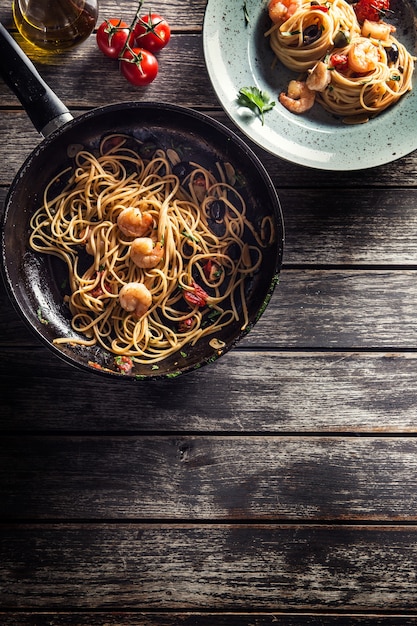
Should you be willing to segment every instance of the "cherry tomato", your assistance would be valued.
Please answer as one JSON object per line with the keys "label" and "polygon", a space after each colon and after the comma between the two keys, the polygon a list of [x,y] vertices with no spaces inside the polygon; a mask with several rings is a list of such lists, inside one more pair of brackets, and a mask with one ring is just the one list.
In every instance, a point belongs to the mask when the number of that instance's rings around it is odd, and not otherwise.
{"label": "cherry tomato", "polygon": [[132,34],[132,39],[136,45],[140,46],[154,53],[158,52],[167,45],[170,39],[171,33],[170,27],[166,20],[158,14],[150,12],[148,15],[140,18],[135,27]]}
{"label": "cherry tomato", "polygon": [[130,32],[128,24],[120,19],[110,19],[102,23],[99,27],[96,34],[96,41],[99,49],[107,56],[111,58],[118,58],[128,40]]}
{"label": "cherry tomato", "polygon": [[354,5],[354,9],[359,22],[362,23],[366,19],[370,21],[378,21],[384,18],[385,14],[390,10],[390,0],[360,0]]}
{"label": "cherry tomato", "polygon": [[334,68],[340,72],[342,72],[348,69],[348,55],[339,53],[335,53],[331,55],[330,60],[330,66]]}
{"label": "cherry tomato", "polygon": [[130,48],[130,47],[125,50],[120,60],[120,69],[123,76],[132,84],[136,86],[144,86],[150,84],[155,78],[158,72],[158,63],[156,57],[150,52],[142,48]]}

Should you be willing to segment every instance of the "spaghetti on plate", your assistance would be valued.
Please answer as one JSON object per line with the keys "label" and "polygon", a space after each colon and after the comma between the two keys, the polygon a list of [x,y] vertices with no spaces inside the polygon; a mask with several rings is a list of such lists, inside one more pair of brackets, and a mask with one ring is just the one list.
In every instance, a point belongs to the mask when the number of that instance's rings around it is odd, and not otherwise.
{"label": "spaghetti on plate", "polygon": [[[276,58],[299,75],[288,86],[287,92],[280,93],[279,100],[290,112],[303,113],[311,108],[316,100],[328,111],[340,117],[347,122],[360,122],[368,120],[396,102],[412,88],[412,79],[415,59],[394,36],[395,28],[381,19],[367,19],[357,8],[361,2],[369,7],[369,16],[375,18],[373,5],[369,4],[369,0],[361,0],[354,6],[343,0],[327,0],[322,4],[313,0],[270,0],[268,10],[273,24],[266,34]],[[375,0],[376,3],[387,0]]]}

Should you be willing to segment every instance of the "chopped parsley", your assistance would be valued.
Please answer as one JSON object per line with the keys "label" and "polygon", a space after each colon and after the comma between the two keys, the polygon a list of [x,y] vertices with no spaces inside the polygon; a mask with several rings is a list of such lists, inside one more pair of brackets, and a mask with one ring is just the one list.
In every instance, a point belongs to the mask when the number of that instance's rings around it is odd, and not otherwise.
{"label": "chopped parsley", "polygon": [[39,320],[42,324],[47,325],[49,324],[48,320],[43,317],[42,311],[40,307],[37,310],[37,316]]}
{"label": "chopped parsley", "polygon": [[194,235],[190,233],[185,230],[183,230],[181,234],[185,237],[186,237],[191,240],[197,243],[199,242],[198,238],[194,236]]}
{"label": "chopped parsley", "polygon": [[264,114],[275,106],[275,102],[272,101],[268,93],[254,86],[249,87],[244,87],[239,90],[238,98],[238,102],[240,105],[248,108],[255,112],[260,118],[263,126],[264,124]]}

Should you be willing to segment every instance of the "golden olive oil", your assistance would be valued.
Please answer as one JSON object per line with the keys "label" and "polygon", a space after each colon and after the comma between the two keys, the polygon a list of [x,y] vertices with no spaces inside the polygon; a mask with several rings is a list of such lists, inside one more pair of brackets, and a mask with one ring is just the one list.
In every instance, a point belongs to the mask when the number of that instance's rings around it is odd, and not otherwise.
{"label": "golden olive oil", "polygon": [[21,35],[32,44],[45,50],[58,52],[69,48],[82,42],[93,32],[98,16],[98,5],[97,0],[13,0],[13,14],[15,23]]}

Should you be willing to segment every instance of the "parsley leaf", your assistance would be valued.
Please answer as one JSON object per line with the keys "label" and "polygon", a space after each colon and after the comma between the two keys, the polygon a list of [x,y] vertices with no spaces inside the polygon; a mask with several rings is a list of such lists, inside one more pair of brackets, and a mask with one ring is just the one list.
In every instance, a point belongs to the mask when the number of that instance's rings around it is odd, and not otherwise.
{"label": "parsley leaf", "polygon": [[244,87],[239,90],[238,99],[238,103],[241,105],[249,108],[260,116],[263,126],[264,124],[264,114],[275,106],[275,102],[271,100],[268,93],[257,88],[257,87],[252,86],[250,87]]}

